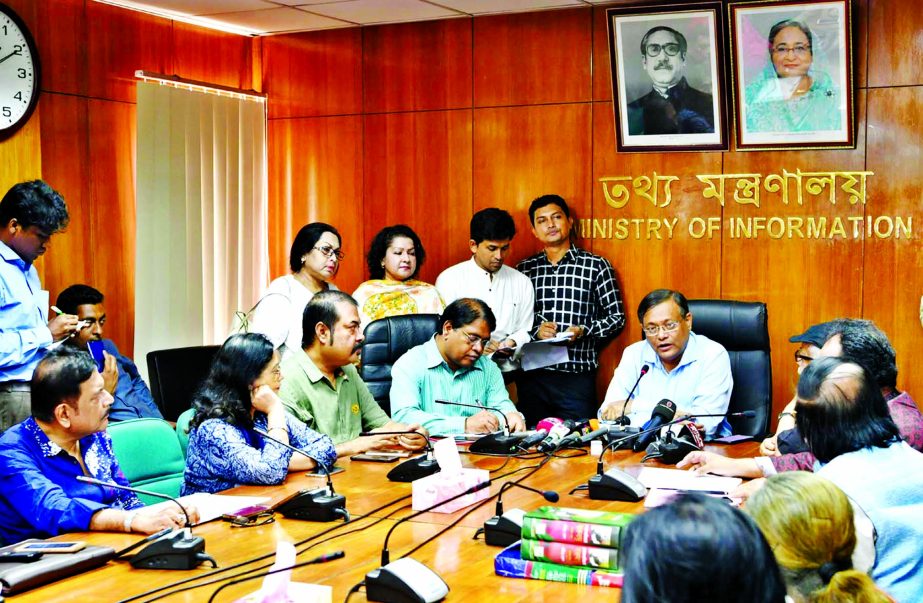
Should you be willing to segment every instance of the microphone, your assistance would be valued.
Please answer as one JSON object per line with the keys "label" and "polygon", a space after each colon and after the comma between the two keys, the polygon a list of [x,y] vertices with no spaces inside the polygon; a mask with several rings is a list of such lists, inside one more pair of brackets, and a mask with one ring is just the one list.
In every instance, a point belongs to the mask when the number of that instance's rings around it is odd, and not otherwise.
{"label": "microphone", "polygon": [[646,422],[642,427],[641,433],[634,443],[633,450],[636,452],[644,450],[653,438],[653,432],[646,432],[646,430],[661,427],[674,419],[676,412],[676,404],[670,400],[666,399],[662,399],[653,409],[651,419]]}
{"label": "microphone", "polygon": [[254,426],[253,431],[273,442],[313,460],[326,476],[327,482],[326,489],[312,490],[302,490],[278,504],[274,509],[279,511],[284,517],[314,521],[333,521],[340,517],[346,522],[350,521],[350,516],[345,506],[345,496],[335,493],[330,471],[325,464],[301,449],[276,439],[260,428]]}
{"label": "microphone", "polygon": [[457,406],[497,412],[504,421],[504,432],[500,434],[488,434],[472,443],[469,448],[470,453],[509,455],[517,452],[520,443],[526,436],[522,434],[511,434],[509,422],[504,413],[498,409],[477,405],[436,399],[434,403]]}
{"label": "microphone", "polygon": [[[566,420],[563,423],[552,428],[547,437],[539,444],[537,448],[540,452],[549,453],[554,451],[569,443],[576,442],[579,438],[579,432],[589,424],[586,420]],[[578,431],[578,436],[571,438],[567,437]]]}
{"label": "microphone", "polygon": [[483,526],[486,544],[491,546],[506,547],[521,539],[522,512],[513,517],[513,513],[505,515],[503,510],[502,497],[504,492],[512,486],[519,487],[541,495],[548,502],[555,503],[559,501],[559,493],[552,490],[539,490],[522,484],[516,481],[508,481],[502,485],[498,492],[495,512],[495,516],[486,520]]}
{"label": "microphone", "polygon": [[626,415],[626,411],[628,404],[632,397],[642,377],[648,373],[650,369],[649,364],[645,364],[640,368],[640,373],[629,393],[622,408],[622,411],[619,417],[615,422],[616,425],[627,426],[630,422]]}
{"label": "microphone", "polygon": [[288,572],[294,569],[310,565],[326,563],[346,557],[344,551],[341,550],[321,555],[307,561],[298,563],[284,567],[278,567],[270,566],[269,570],[260,572],[255,574],[227,582],[216,589],[212,594],[209,601],[214,601],[219,593],[223,590],[234,585],[261,578],[266,576],[284,572]]}
{"label": "microphone", "polygon": [[[132,567],[143,569],[169,569],[186,570],[195,568],[205,561],[209,561],[213,567],[217,567],[217,562],[205,552],[205,542],[201,536],[192,536],[191,531],[192,524],[186,510],[176,498],[165,494],[123,485],[78,474],[75,479],[82,482],[145,495],[171,501],[181,508],[185,519],[185,529],[179,531],[159,532],[150,544],[134,555],[130,561]],[[153,537],[149,537],[141,541],[142,545]],[[119,552],[123,554],[129,551],[131,547]]]}
{"label": "microphone", "polygon": [[404,482],[411,482],[438,472],[440,468],[433,455],[433,449],[428,438],[419,432],[410,430],[404,431],[364,431],[360,433],[360,437],[382,435],[416,435],[424,439],[425,447],[425,454],[408,460],[394,467],[387,475],[389,481]]}
{"label": "microphone", "polygon": [[519,447],[522,450],[527,450],[535,446],[543,440],[553,428],[556,425],[563,423],[561,419],[554,417],[547,417],[537,423],[534,433],[530,434],[520,442]]}

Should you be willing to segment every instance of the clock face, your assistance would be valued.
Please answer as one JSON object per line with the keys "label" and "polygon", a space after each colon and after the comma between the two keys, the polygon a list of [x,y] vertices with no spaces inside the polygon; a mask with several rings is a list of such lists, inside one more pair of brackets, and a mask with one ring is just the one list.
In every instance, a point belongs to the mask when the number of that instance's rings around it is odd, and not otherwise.
{"label": "clock face", "polygon": [[21,19],[4,5],[0,4],[0,139],[8,137],[26,122],[36,103],[39,91],[39,67],[37,51],[33,39]]}

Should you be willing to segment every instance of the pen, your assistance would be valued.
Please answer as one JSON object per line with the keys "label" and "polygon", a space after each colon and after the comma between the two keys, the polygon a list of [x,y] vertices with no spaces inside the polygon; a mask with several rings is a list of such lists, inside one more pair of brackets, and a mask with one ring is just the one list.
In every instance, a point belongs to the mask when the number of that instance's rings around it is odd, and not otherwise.
{"label": "pen", "polygon": [[60,315],[65,313],[55,305],[51,305],[53,306],[50,306],[50,309]]}

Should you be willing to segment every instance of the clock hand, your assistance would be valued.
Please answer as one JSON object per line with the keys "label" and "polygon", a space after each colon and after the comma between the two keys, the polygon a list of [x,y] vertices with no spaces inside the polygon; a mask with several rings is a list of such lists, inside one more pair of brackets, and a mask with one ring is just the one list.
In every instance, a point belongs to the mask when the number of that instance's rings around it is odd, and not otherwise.
{"label": "clock hand", "polygon": [[18,54],[18,51],[15,51],[2,58],[0,58],[0,63],[1,63]]}

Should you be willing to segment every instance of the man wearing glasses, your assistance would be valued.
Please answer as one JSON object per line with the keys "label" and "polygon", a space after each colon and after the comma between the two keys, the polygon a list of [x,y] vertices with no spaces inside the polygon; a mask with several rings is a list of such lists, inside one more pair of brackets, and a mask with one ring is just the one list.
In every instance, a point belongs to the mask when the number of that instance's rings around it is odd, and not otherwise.
{"label": "man wearing glasses", "polygon": [[[677,405],[676,416],[698,413],[707,414],[721,414],[727,412],[733,384],[729,356],[723,346],[703,336],[692,332],[693,317],[688,308],[688,302],[681,292],[665,289],[658,289],[648,294],[639,305],[638,314],[645,336],[644,340],[628,346],[624,351],[598,415],[603,420],[617,420],[624,415],[633,426],[641,426],[649,419],[656,404],[663,399],[670,399]],[[730,435],[730,425],[721,417],[704,417],[695,421],[705,426],[707,438]],[[631,400],[627,399],[636,380],[638,384]],[[648,366],[646,376],[638,380],[644,366]]]}
{"label": "man wearing glasses", "polygon": [[649,30],[642,39],[640,46],[644,70],[650,78],[654,88],[647,94],[628,103],[629,135],[653,135],[699,133],[714,133],[714,113],[712,95],[690,87],[685,77],[687,42],[683,34],[669,27],[659,26]]}
{"label": "man wearing glasses", "polygon": [[[497,325],[494,314],[484,301],[472,298],[460,298],[448,305],[440,318],[440,328],[432,339],[411,349],[396,361],[392,369],[392,384],[390,394],[393,419],[402,423],[422,425],[430,434],[440,436],[467,433],[490,433],[504,426],[505,422],[499,415],[504,415],[512,431],[525,430],[525,421],[509,398],[500,369],[482,353]],[[437,404],[436,399],[484,407],[483,411],[468,407]]]}

